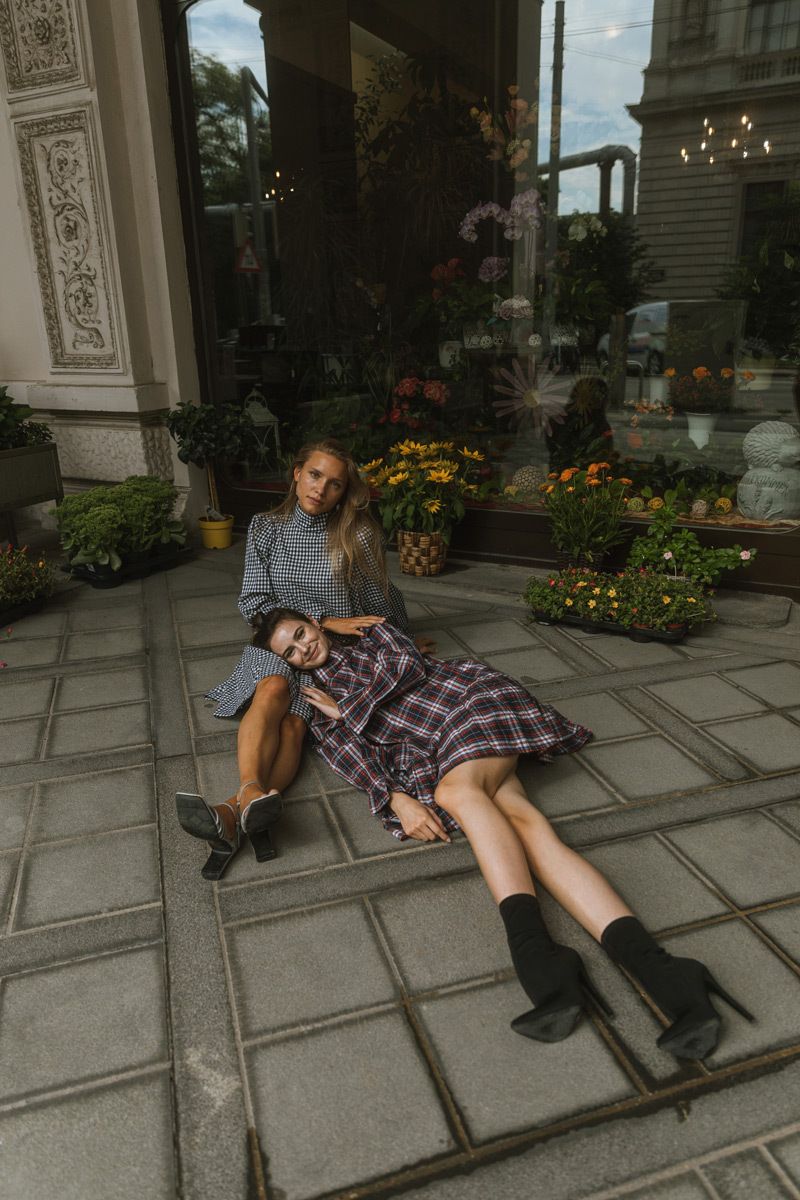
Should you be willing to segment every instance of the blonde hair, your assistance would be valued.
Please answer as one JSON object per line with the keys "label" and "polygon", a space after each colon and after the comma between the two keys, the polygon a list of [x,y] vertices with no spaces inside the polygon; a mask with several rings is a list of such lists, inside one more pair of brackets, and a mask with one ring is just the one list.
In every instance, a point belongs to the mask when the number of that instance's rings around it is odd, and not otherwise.
{"label": "blonde hair", "polygon": [[363,578],[373,581],[388,599],[388,582],[380,528],[369,511],[370,492],[369,487],[359,474],[358,466],[349,450],[335,438],[325,438],[315,442],[306,444],[298,451],[289,471],[289,492],[282,503],[270,511],[269,515],[285,519],[294,513],[297,500],[296,470],[301,470],[313,454],[320,453],[336,459],[347,467],[347,483],[343,497],[328,515],[327,534],[327,549],[335,581],[349,588],[354,584],[360,593]]}

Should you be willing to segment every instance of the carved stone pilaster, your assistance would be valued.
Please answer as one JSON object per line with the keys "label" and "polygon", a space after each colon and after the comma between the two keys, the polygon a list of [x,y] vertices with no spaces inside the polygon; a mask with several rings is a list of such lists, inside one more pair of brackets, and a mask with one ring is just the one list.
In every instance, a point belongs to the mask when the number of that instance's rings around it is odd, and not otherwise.
{"label": "carved stone pilaster", "polygon": [[53,370],[84,371],[120,371],[123,367],[120,350],[120,333],[107,247],[108,241],[104,216],[106,207],[101,188],[91,109],[83,108],[16,122],[16,136]]}
{"label": "carved stone pilaster", "polygon": [[78,31],[74,0],[0,0],[0,40],[9,97],[13,98],[85,83],[83,58]]}
{"label": "carved stone pilaster", "polygon": [[83,413],[72,420],[66,413],[48,417],[57,441],[62,477],[72,480],[100,480],[111,483],[120,482],[132,474],[151,474],[165,480],[172,481],[173,471],[169,433],[163,425],[152,423],[142,424],[135,418],[105,420],[100,417],[87,418]]}

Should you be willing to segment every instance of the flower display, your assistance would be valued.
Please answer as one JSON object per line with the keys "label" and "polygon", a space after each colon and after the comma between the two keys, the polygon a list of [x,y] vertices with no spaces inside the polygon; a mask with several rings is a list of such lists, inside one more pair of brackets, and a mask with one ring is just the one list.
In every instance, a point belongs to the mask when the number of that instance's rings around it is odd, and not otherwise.
{"label": "flower display", "polygon": [[489,149],[487,157],[491,160],[499,162],[521,182],[528,178],[528,172],[521,169],[531,153],[531,139],[524,136],[524,130],[535,123],[538,106],[530,104],[519,95],[519,86],[511,85],[508,89],[507,108],[495,114],[484,101],[484,109],[473,108],[469,111],[479,126],[480,133]]}
{"label": "flower display", "polygon": [[634,539],[628,557],[628,565],[636,567],[653,568],[673,576],[684,576],[708,585],[716,585],[724,571],[748,565],[757,554],[754,548],[747,550],[736,544],[731,547],[703,546],[692,529],[677,526],[678,515],[672,492],[654,513],[647,530]]}
{"label": "flower display", "polygon": [[511,386],[493,385],[494,390],[507,397],[493,402],[499,416],[514,416],[520,428],[532,420],[536,436],[541,438],[543,433],[552,434],[552,423],[564,423],[564,411],[570,402],[569,389],[572,377],[559,375],[558,370],[550,370],[537,366],[534,357],[529,357],[526,376],[517,357],[512,360],[512,372],[500,367],[500,373]]}
{"label": "flower display", "polygon": [[450,395],[450,389],[441,380],[431,380],[423,381],[414,375],[402,379],[394,389],[392,406],[389,412],[389,421],[394,424],[403,423],[413,430],[422,427],[432,430],[436,425],[431,418],[434,409],[444,407]]}
{"label": "flower display", "polygon": [[497,316],[504,320],[533,318],[534,313],[533,306],[529,300],[525,296],[517,294],[506,300],[500,303],[497,309]]}
{"label": "flower display", "polygon": [[539,202],[540,194],[534,187],[513,198],[507,210],[495,202],[489,202],[477,205],[466,214],[459,230],[459,236],[470,242],[478,241],[476,227],[479,221],[490,217],[504,227],[504,237],[508,240],[519,240],[525,232],[541,227],[543,220],[542,208]]}
{"label": "flower display", "polygon": [[535,615],[557,620],[566,616],[592,622],[610,622],[626,629],[636,625],[661,630],[676,625],[690,625],[714,618],[713,610],[702,586],[687,580],[672,580],[666,590],[663,575],[655,571],[628,567],[622,572],[607,574],[592,571],[588,568],[572,568],[542,579],[531,577],[522,598],[533,610]]}
{"label": "flower display", "polygon": [[626,510],[626,483],[620,478],[614,478],[607,462],[592,463],[584,470],[574,467],[567,468],[559,474],[553,473],[543,487],[542,499],[550,521],[550,535],[555,547],[576,559],[583,554],[591,560],[598,554],[603,554],[624,540],[625,534],[621,527],[622,518]]}
{"label": "flower display", "polygon": [[497,282],[507,277],[510,263],[510,259],[506,257],[488,256],[483,259],[478,271],[478,278],[480,282],[487,283]]}
{"label": "flower display", "polygon": [[678,375],[675,369],[671,367],[664,371],[664,375],[669,381],[669,407],[680,412],[721,412],[730,408],[733,397],[734,370],[727,368],[722,368],[717,375],[701,364],[688,374]]}
{"label": "flower display", "polygon": [[4,551],[0,551],[0,608],[12,608],[40,598],[48,598],[54,594],[56,587],[56,575],[54,566],[40,553],[28,555],[26,546],[19,550],[9,545]]}

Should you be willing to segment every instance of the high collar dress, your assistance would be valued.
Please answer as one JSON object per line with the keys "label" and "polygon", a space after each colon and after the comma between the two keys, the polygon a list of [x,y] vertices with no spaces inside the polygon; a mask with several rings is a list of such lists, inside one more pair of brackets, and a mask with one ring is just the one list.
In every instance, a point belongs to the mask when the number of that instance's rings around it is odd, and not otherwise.
{"label": "high collar dress", "polygon": [[[406,632],[410,627],[401,593],[391,584],[388,599],[371,579],[361,577],[348,589],[335,581],[327,547],[329,514],[309,515],[298,504],[289,516],[261,514],[254,517],[249,526],[245,556],[244,575],[239,608],[245,618],[279,607],[292,607],[320,621],[324,617],[344,618],[362,615],[382,616]],[[208,693],[206,698],[217,701],[216,717],[229,717],[249,703],[259,682],[268,676],[280,675],[286,678],[290,689],[290,711],[299,715],[309,724],[313,711],[298,690],[311,677],[298,674],[281,658],[266,650],[248,644],[231,676]],[[362,543],[369,555],[369,545],[365,538]]]}
{"label": "high collar dress", "polygon": [[435,786],[453,767],[473,759],[533,753],[542,763],[577,750],[593,735],[587,728],[571,722],[547,704],[541,704],[511,677],[473,660],[446,662],[420,654],[412,640],[386,623],[370,628],[354,647],[332,647],[328,660],[313,672],[314,684],[336,700],[342,719],[333,720],[315,709],[311,731],[319,755],[342,777],[368,794],[371,811],[382,818],[385,828],[402,840],[406,836],[390,805],[391,791],[405,792],[433,808],[448,830],[458,829],[457,823],[434,802]]}

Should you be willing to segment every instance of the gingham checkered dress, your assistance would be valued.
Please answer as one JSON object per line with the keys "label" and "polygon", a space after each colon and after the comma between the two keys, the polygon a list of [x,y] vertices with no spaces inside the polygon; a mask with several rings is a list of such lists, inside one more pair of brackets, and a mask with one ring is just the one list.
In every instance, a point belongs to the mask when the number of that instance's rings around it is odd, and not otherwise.
{"label": "gingham checkered dress", "polygon": [[420,654],[412,640],[385,624],[368,630],[356,646],[346,648],[332,647],[328,660],[313,672],[315,685],[335,698],[343,719],[334,721],[315,709],[311,730],[318,752],[334,771],[368,794],[371,810],[397,838],[406,838],[399,821],[389,807],[391,791],[403,791],[433,808],[448,830],[458,829],[456,822],[433,802],[438,782],[458,764],[479,758],[531,753],[547,763],[556,755],[577,751],[592,735],[589,730],[568,720],[551,707],[540,703],[510,677],[475,661],[446,662]]}
{"label": "gingham checkered dress", "polygon": [[[390,585],[388,601],[376,584],[367,578],[362,578],[360,592],[356,583],[348,590],[336,584],[327,550],[328,514],[308,515],[298,505],[289,517],[260,514],[251,519],[247,540],[243,584],[238,608],[246,618],[276,607],[292,607],[318,620],[327,617],[343,618],[362,615],[383,616],[405,631],[410,628],[402,596],[395,586]],[[310,676],[298,674],[281,658],[264,649],[247,645],[231,677],[208,693],[207,698],[218,702],[215,717],[230,717],[250,701],[260,680],[272,675],[283,675],[289,683],[291,701],[289,711],[298,714],[309,724],[313,710],[299,693],[300,685],[311,682]]]}

